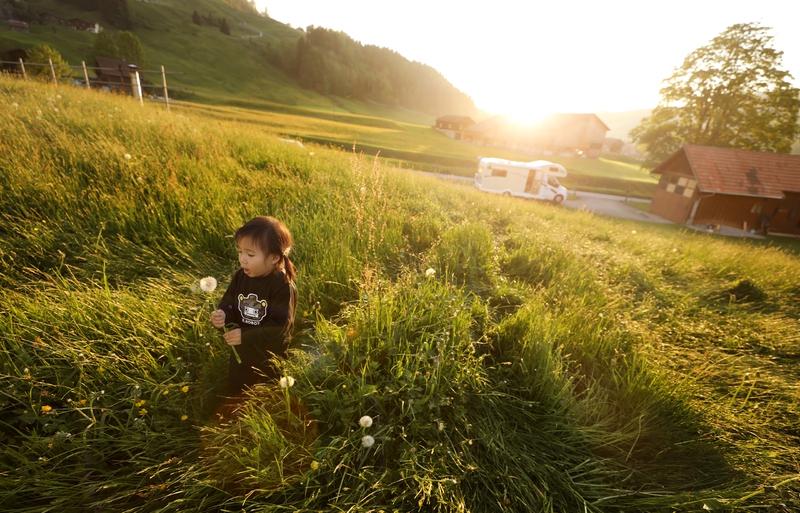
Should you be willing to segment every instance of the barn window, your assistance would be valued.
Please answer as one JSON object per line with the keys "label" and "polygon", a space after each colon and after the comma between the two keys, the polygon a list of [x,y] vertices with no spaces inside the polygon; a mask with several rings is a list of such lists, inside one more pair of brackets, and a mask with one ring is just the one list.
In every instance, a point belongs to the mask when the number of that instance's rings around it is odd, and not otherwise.
{"label": "barn window", "polygon": [[682,194],[686,197],[690,197],[692,196],[694,192],[694,188],[690,188],[688,185]]}
{"label": "barn window", "polygon": [[757,214],[761,212],[762,205],[759,203],[755,203],[751,209],[751,213]]}
{"label": "barn window", "polygon": [[676,189],[676,184],[673,183],[669,183],[666,188],[667,192],[674,192]]}
{"label": "barn window", "polygon": [[674,187],[674,191],[675,193],[680,195],[684,193],[685,187],[686,186],[679,185]]}
{"label": "barn window", "polygon": [[659,188],[662,189],[666,189],[668,184],[669,180],[667,175],[662,175],[662,176],[659,182]]}
{"label": "barn window", "polygon": [[680,177],[678,180],[678,186],[683,187],[685,187],[686,186],[688,182],[688,178],[684,177]]}
{"label": "barn window", "polygon": [[492,170],[491,176],[504,177],[508,176],[507,175],[507,170],[503,169],[492,169]]}

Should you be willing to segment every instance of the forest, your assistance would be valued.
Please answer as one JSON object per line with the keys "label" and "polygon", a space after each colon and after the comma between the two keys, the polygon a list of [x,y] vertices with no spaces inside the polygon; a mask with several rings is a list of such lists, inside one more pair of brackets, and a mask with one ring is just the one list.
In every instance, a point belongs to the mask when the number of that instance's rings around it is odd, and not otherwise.
{"label": "forest", "polygon": [[309,26],[295,44],[284,40],[280,45],[270,46],[266,52],[266,57],[270,63],[278,67],[297,80],[302,87],[324,94],[375,102],[387,105],[415,110],[435,115],[456,114],[475,116],[476,108],[472,99],[465,93],[457,89],[432,67],[415,61],[410,61],[398,53],[389,49],[360,43],[344,33],[321,27]]}

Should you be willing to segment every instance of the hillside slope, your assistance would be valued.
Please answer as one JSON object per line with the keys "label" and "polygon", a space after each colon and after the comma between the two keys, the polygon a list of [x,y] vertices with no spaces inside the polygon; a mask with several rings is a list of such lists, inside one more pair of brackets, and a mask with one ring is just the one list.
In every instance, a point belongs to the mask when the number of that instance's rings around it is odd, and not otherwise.
{"label": "hillside slope", "polygon": [[[0,503],[6,513],[111,511],[154,512],[417,511],[443,513],[786,511],[800,510],[798,409],[800,260],[796,241],[747,242],[685,232],[676,227],[607,219],[584,212],[488,195],[320,146],[289,144],[255,126],[94,92],[0,77],[0,432]],[[209,323],[209,308],[221,293],[204,294],[197,287],[198,279],[211,274],[226,286],[237,263],[231,235],[242,222],[262,213],[282,218],[293,232],[299,304],[292,357],[280,364],[286,383],[257,386],[232,415],[222,396],[230,350]]]}
{"label": "hillside slope", "polygon": [[[183,98],[212,103],[249,103],[252,108],[268,109],[274,104],[329,110],[344,110],[349,102],[300,87],[295,79],[270,63],[270,57],[279,49],[293,48],[296,42],[305,33],[269,18],[240,10],[221,0],[193,0],[187,1],[128,2],[131,20],[134,26],[131,30],[141,41],[151,68],[156,69],[163,64],[168,71],[184,73],[169,76],[169,85],[188,89],[189,93],[178,94]],[[82,60],[89,60],[90,49],[95,38],[93,34],[71,30],[64,25],[48,26],[32,24],[29,35],[3,29],[0,33],[0,51],[18,47],[28,48],[37,44],[46,44],[55,48],[73,65],[79,65]],[[117,30],[102,18],[100,11],[86,11],[71,3],[52,0],[29,0],[30,9],[41,15],[47,13],[66,19],[77,17],[99,23],[112,34]],[[368,102],[358,102],[358,111],[411,120],[428,125],[432,124],[434,115],[391,108],[375,107]],[[231,30],[230,36],[223,34],[218,27],[204,21],[199,26],[191,20],[195,10],[205,20],[226,19]],[[158,85],[161,78],[156,74],[144,74],[144,78]],[[454,95],[463,95],[451,86]]]}

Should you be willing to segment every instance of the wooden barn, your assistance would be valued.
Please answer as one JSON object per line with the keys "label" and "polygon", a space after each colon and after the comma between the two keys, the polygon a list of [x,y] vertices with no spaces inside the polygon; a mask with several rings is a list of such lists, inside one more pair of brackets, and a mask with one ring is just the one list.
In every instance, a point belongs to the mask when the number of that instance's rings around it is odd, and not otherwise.
{"label": "wooden barn", "polygon": [[105,87],[118,92],[123,92],[127,94],[132,94],[131,83],[131,74],[129,66],[137,64],[123,60],[101,57],[95,57],[96,67],[95,73],[98,79],[97,83],[99,87]]}
{"label": "wooden barn", "polygon": [[27,51],[21,48],[11,49],[0,54],[0,60],[5,61],[0,68],[10,73],[16,73],[21,74],[22,72],[20,65],[18,63],[21,58],[23,62],[27,62],[28,56]]}
{"label": "wooden barn", "polygon": [[435,128],[454,140],[462,140],[466,128],[475,124],[474,120],[467,116],[448,115],[437,118]]}
{"label": "wooden barn", "polygon": [[800,155],[779,154],[692,145],[685,145],[653,170],[652,174],[661,174],[658,188],[652,200],[650,212],[679,224],[696,225],[722,225],[747,230],[769,228],[770,233],[793,235],[800,235]]}

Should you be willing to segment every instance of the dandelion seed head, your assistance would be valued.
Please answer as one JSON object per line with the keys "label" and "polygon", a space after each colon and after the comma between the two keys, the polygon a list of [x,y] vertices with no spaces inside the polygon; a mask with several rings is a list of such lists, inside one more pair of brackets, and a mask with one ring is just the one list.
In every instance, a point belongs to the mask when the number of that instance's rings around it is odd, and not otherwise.
{"label": "dandelion seed head", "polygon": [[373,421],[372,417],[365,415],[359,419],[359,423],[363,428],[367,428],[373,425]]}
{"label": "dandelion seed head", "polygon": [[125,155],[124,153],[124,158],[128,160],[132,158],[130,154],[126,153]]}
{"label": "dandelion seed head", "polygon": [[294,378],[290,376],[285,376],[280,379],[280,387],[286,389],[293,386],[295,382]]}
{"label": "dandelion seed head", "polygon": [[363,447],[368,448],[372,447],[374,445],[375,441],[373,437],[369,435],[365,435],[362,439],[361,442]]}
{"label": "dandelion seed head", "polygon": [[632,235],[633,234],[635,234],[638,232],[635,230],[631,230]]}
{"label": "dandelion seed head", "polygon": [[436,272],[433,268],[428,268],[425,272],[425,276],[428,277],[434,276]]}
{"label": "dandelion seed head", "polygon": [[13,105],[12,106],[16,108],[20,107],[19,106],[19,104],[15,102],[11,104]]}
{"label": "dandelion seed head", "polygon": [[212,292],[216,289],[217,285],[217,280],[213,277],[209,277],[201,278],[200,283],[200,287],[203,291],[208,293]]}

